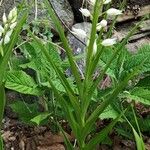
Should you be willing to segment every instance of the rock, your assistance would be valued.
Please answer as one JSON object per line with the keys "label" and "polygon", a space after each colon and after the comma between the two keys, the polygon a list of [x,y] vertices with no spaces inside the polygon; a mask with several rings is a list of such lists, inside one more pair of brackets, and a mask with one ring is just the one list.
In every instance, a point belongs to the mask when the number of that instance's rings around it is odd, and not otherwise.
{"label": "rock", "polygon": [[132,43],[128,43],[126,47],[127,47],[130,52],[135,53],[137,52],[138,48],[139,48],[143,45],[145,44],[149,44],[150,42],[150,38],[148,37],[144,38],[141,38],[143,39],[137,40],[138,41]]}
{"label": "rock", "polygon": [[2,16],[4,12],[5,11],[8,15],[8,13],[12,8],[14,5],[14,0],[2,0],[4,1],[0,1],[0,23],[1,21]]}
{"label": "rock", "polygon": [[81,12],[79,11],[80,7],[82,7],[83,0],[68,0],[71,6],[74,13],[74,15],[76,22],[83,22],[83,18]]}
{"label": "rock", "polygon": [[[57,13],[58,17],[69,27],[71,27],[73,24],[74,20],[74,16],[70,5],[68,1],[64,0],[58,0],[60,1],[53,0],[49,0],[54,8],[56,13]],[[52,25],[52,22],[48,16],[49,16],[47,10],[46,10],[43,2],[40,1],[42,0],[38,0],[37,7],[37,12],[35,9],[36,6],[34,5],[33,1],[29,1],[29,3],[28,5],[32,6],[32,10],[30,12],[28,22],[36,21],[37,19],[38,23],[40,20],[41,24],[42,24],[50,26],[53,28],[54,28],[54,25]],[[13,4],[18,5],[23,1],[19,0],[15,0],[15,2],[14,4],[14,0],[4,0],[2,3],[1,7],[0,5],[0,20],[1,20],[4,10],[6,10],[6,15],[14,6],[15,5]]]}
{"label": "rock", "polygon": [[49,0],[53,6],[57,14],[62,21],[69,27],[71,27],[73,25],[74,21],[74,16],[70,5],[68,1],[66,0],[58,0],[60,1],[54,0]]}

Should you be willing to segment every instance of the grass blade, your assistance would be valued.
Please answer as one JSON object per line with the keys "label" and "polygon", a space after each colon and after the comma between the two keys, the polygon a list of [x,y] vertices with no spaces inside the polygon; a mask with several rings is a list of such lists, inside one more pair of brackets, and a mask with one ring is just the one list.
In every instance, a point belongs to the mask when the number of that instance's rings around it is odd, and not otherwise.
{"label": "grass blade", "polygon": [[114,120],[106,127],[101,131],[91,140],[90,141],[87,145],[86,144],[85,150],[90,150],[98,144],[102,142],[107,136],[109,133],[109,131],[110,133],[112,129],[121,117],[126,111],[127,109],[124,111]]}

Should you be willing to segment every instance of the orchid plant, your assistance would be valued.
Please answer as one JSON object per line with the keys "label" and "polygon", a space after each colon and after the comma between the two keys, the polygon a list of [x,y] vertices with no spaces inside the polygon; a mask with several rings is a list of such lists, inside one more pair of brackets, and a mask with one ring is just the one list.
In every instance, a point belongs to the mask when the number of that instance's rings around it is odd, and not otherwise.
{"label": "orchid plant", "polygon": [[[120,42],[115,38],[111,37],[112,30],[114,26],[114,20],[107,33],[106,36],[103,36],[103,32],[107,24],[107,18],[116,18],[117,16],[122,14],[122,10],[111,8],[103,12],[99,13],[103,8],[103,6],[109,4],[112,0],[89,0],[89,3],[93,8],[92,12],[85,8],[80,8],[79,12],[81,12],[83,16],[91,18],[92,24],[91,33],[89,37],[85,31],[81,29],[77,28],[73,28],[71,32],[76,36],[83,39],[88,38],[85,50],[85,71],[84,69],[82,80],[81,79],[80,73],[78,65],[75,60],[73,55],[72,50],[65,36],[64,30],[59,20],[55,14],[48,0],[44,0],[45,5],[48,10],[49,14],[55,25],[57,31],[63,44],[63,49],[65,50],[76,85],[76,90],[70,85],[65,75],[60,68],[53,61],[51,57],[48,53],[46,46],[42,40],[37,37],[29,30],[30,35],[37,44],[55,71],[58,77],[66,92],[67,97],[62,95],[61,91],[58,91],[55,85],[51,79],[47,78],[48,81],[51,86],[51,90],[55,93],[55,98],[59,103],[77,141],[77,147],[81,150],[90,150],[95,148],[97,144],[101,143],[109,133],[120,118],[124,114],[124,109],[120,114],[116,119],[115,119],[106,127],[89,140],[90,139],[86,139],[93,129],[93,127],[99,117],[108,106],[116,100],[120,92],[128,85],[128,81],[138,74],[139,68],[137,68],[128,73],[126,77],[116,85],[111,93],[105,95],[99,98],[101,101],[92,113],[88,111],[92,101],[93,96],[99,84],[102,83],[104,77],[114,59],[119,58],[121,52],[130,37],[136,30],[140,23],[135,26],[124,39]],[[113,54],[104,67],[99,73],[96,79],[93,80],[93,75],[98,65],[100,58],[107,48],[113,48]],[[68,149],[74,149],[71,143],[68,139],[63,129],[58,124],[65,138],[66,144]],[[99,17],[103,18],[99,23],[98,21]]]}

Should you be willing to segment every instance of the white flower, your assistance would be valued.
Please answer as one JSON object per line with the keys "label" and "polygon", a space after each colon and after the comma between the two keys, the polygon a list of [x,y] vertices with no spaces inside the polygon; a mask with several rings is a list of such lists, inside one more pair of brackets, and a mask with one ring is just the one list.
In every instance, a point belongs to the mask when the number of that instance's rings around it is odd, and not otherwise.
{"label": "white flower", "polygon": [[12,23],[13,23],[17,20],[17,16],[13,18],[11,22]]}
{"label": "white flower", "polygon": [[15,6],[12,10],[12,14],[14,18],[15,17],[17,16],[17,8]]}
{"label": "white flower", "polygon": [[72,33],[80,38],[84,39],[85,37],[86,39],[87,35],[85,31],[81,29],[77,29],[73,27],[72,29]]}
{"label": "white flower", "polygon": [[90,17],[91,15],[90,11],[87,9],[80,8],[79,10],[82,14],[82,15],[86,17]]}
{"label": "white flower", "polygon": [[2,19],[4,24],[8,23],[7,22],[7,18],[5,13],[4,11]]}
{"label": "white flower", "polygon": [[98,32],[99,30],[100,32],[101,28],[103,28],[107,26],[107,22],[104,18],[100,23],[98,23],[96,28]]}
{"label": "white flower", "polygon": [[123,14],[122,13],[122,11],[114,8],[111,8],[106,11],[106,12],[108,16],[115,16]]}
{"label": "white flower", "polygon": [[4,29],[6,30],[8,28],[8,24],[5,24]]}
{"label": "white flower", "polygon": [[6,34],[4,38],[4,44],[8,44],[10,40],[10,36],[9,36]]}
{"label": "white flower", "polygon": [[107,4],[111,2],[113,0],[102,0],[105,2],[102,4]]}
{"label": "white flower", "polygon": [[10,25],[10,29],[14,29],[16,27],[17,23],[18,22],[15,22]]}
{"label": "white flower", "polygon": [[116,38],[112,39],[111,38],[103,40],[101,44],[104,46],[111,46],[115,44],[116,44]]}
{"label": "white flower", "polygon": [[10,12],[8,16],[8,19],[11,20],[15,17],[17,16],[17,8],[15,6]]}
{"label": "white flower", "polygon": [[93,45],[93,57],[97,52],[97,44],[96,39]]}
{"label": "white flower", "polygon": [[6,35],[7,36],[9,36],[10,37],[13,31],[14,30],[11,30],[7,32]]}
{"label": "white flower", "polygon": [[0,25],[0,33],[2,34],[4,32],[4,28]]}

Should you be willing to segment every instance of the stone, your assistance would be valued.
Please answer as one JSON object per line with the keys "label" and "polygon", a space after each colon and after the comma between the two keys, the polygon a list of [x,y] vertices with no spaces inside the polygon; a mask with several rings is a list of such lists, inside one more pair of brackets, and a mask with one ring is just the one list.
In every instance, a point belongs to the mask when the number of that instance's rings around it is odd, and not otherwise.
{"label": "stone", "polygon": [[145,38],[140,39],[135,42],[131,43],[128,43],[126,46],[130,52],[135,53],[136,53],[138,49],[142,46],[150,43],[150,38],[149,37],[145,37]]}
{"label": "stone", "polygon": [[[49,0],[55,10],[56,13],[60,20],[61,19],[63,21],[66,26],[70,28],[73,25],[74,21],[74,17],[71,6],[67,0],[58,0],[60,1],[53,0]],[[29,1],[28,3],[29,3],[28,5],[32,6],[32,8],[29,14],[28,21],[30,24],[33,21],[39,21],[43,24],[50,26],[53,28],[54,28],[54,26],[50,18],[42,0],[37,0],[37,5],[38,6],[34,5],[33,1]],[[21,0],[3,0],[1,5],[0,8],[0,23],[2,20],[2,16],[5,9],[7,15],[11,9],[16,5],[18,5],[23,1]],[[36,12],[36,8],[37,6],[37,10]]]}
{"label": "stone", "polygon": [[82,6],[83,0],[68,0],[72,8],[76,22],[83,22],[83,18],[81,12],[79,10]]}

